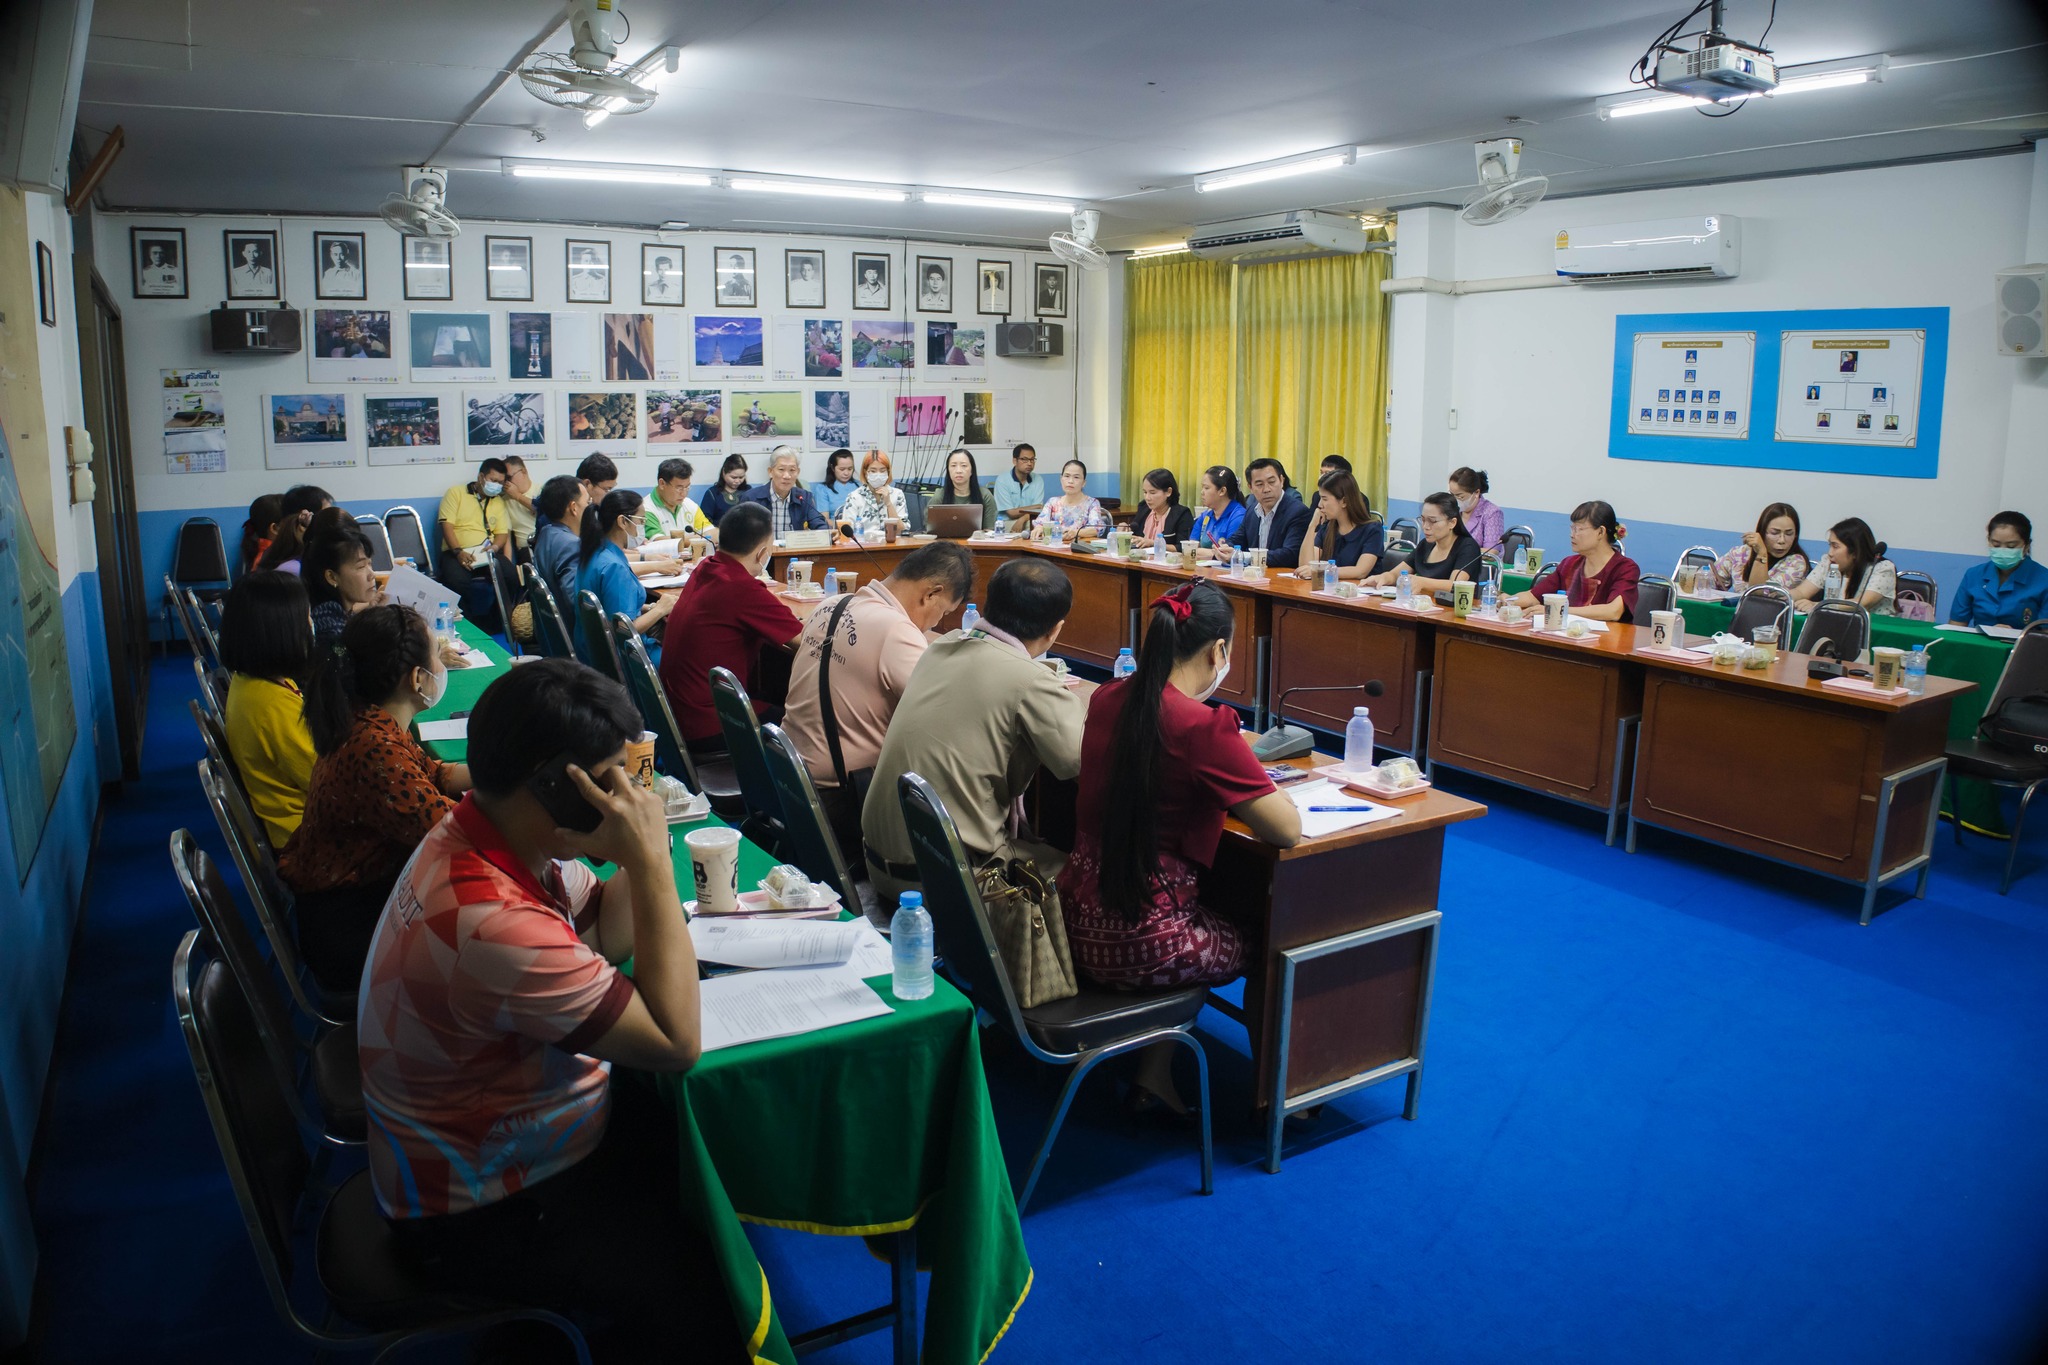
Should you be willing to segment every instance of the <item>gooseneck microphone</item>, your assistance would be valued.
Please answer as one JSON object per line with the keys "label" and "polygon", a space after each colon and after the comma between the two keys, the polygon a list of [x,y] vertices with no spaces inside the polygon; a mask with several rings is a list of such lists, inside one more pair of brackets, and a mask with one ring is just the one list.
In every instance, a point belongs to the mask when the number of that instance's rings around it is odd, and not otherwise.
{"label": "gooseneck microphone", "polygon": [[1298,693],[1359,691],[1370,697],[1381,697],[1385,691],[1383,681],[1375,679],[1353,684],[1298,686],[1285,689],[1274,704],[1275,725],[1253,742],[1252,748],[1255,756],[1267,763],[1312,752],[1314,745],[1313,735],[1305,728],[1287,724],[1280,716],[1287,700]]}

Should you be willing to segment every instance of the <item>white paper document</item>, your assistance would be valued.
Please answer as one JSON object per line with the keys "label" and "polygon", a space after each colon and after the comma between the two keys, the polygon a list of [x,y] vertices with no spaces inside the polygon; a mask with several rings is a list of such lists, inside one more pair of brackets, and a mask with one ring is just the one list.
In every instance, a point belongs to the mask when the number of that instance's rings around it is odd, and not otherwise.
{"label": "white paper document", "polygon": [[769,968],[835,966],[847,963],[857,942],[856,923],[844,921],[740,920],[700,917],[691,921],[689,927],[698,958],[704,961],[745,968]]}
{"label": "white paper document", "polygon": [[[1288,788],[1287,794],[1299,809],[1303,837],[1311,838],[1360,827],[1397,816],[1400,810],[1359,798],[1326,779],[1317,779]],[[1311,809],[1321,807],[1341,807],[1337,810]]]}
{"label": "white paper document", "polygon": [[417,722],[418,737],[423,742],[466,740],[468,720],[467,716],[455,719]]}
{"label": "white paper document", "polygon": [[489,655],[458,640],[457,645],[458,654],[464,665],[471,668],[494,666]]}
{"label": "white paper document", "polygon": [[758,1040],[800,1034],[890,1013],[890,1005],[848,967],[821,970],[782,972],[749,972],[713,978],[700,984],[704,1052]]}
{"label": "white paper document", "polygon": [[[1584,617],[1569,617],[1568,620],[1578,620],[1583,622],[1590,633],[1603,634],[1609,631],[1609,623],[1603,620]],[[1562,631],[1545,632],[1542,627],[1542,617],[1540,607],[1535,615],[1530,617],[1532,633],[1540,633],[1562,634]]]}
{"label": "white paper document", "polygon": [[865,917],[857,917],[852,923],[856,930],[855,941],[847,966],[855,975],[864,978],[887,974],[893,972],[893,957],[890,942]]}
{"label": "white paper document", "polygon": [[2018,639],[2024,631],[2010,626],[1994,624],[1982,626],[1978,628],[1983,635],[1993,639],[2009,641]]}
{"label": "white paper document", "polygon": [[429,623],[433,623],[440,606],[457,606],[457,594],[413,567],[398,565],[391,572],[385,586],[387,601],[411,607]]}
{"label": "white paper document", "polygon": [[639,579],[643,588],[656,589],[680,587],[687,583],[689,576],[688,571],[671,575],[652,575]]}

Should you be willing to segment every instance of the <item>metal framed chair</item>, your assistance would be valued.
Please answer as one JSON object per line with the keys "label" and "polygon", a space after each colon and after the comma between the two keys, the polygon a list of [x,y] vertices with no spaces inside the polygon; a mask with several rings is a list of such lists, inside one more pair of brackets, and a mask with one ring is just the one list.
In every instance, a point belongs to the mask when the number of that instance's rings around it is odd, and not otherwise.
{"label": "metal framed chair", "polygon": [[1214,1190],[1208,1069],[1205,1051],[1191,1029],[1208,993],[1202,986],[1149,994],[1107,990],[1084,984],[1076,997],[1023,1010],[1018,1004],[950,814],[930,784],[914,773],[900,778],[898,793],[935,931],[936,948],[975,1001],[1031,1057],[1046,1064],[1073,1068],[1016,1198],[1019,1215],[1027,1208],[1076,1091],[1100,1062],[1166,1040],[1185,1046],[1194,1053],[1199,1077],[1199,1132],[1202,1194]]}
{"label": "metal framed chair", "polygon": [[1509,527],[1503,534],[1500,547],[1503,560],[1511,569],[1522,561],[1524,551],[1534,543],[1534,533],[1531,527],[1524,525]]}
{"label": "metal framed chair", "polygon": [[1895,576],[1895,608],[1900,618],[1930,623],[1939,620],[1940,600],[1936,581],[1930,574],[1920,571],[1898,570]]}
{"label": "metal framed chair", "polygon": [[531,564],[519,566],[526,601],[531,609],[539,652],[546,657],[576,658],[570,633],[561,615],[558,603],[536,567]]}
{"label": "metal framed chair", "polygon": [[1392,537],[1385,541],[1385,555],[1390,556],[1410,554],[1416,549],[1416,542],[1404,537]]}
{"label": "metal framed chair", "polygon": [[741,826],[742,834],[773,852],[779,850],[783,831],[783,819],[779,796],[768,767],[761,727],[748,695],[734,674],[722,667],[709,670],[712,699],[747,814]]}
{"label": "metal framed chair", "polygon": [[221,667],[221,659],[218,632],[207,604],[200,599],[194,589],[186,587],[178,590],[185,609],[184,616],[191,630],[195,649],[201,653],[210,667]]}
{"label": "metal framed chair", "polygon": [[1824,655],[1845,663],[1855,662],[1861,659],[1870,642],[1870,621],[1868,611],[1859,604],[1830,599],[1817,604],[1802,626],[1794,652],[1818,657]]}
{"label": "metal framed chair", "polygon": [[1639,579],[1637,602],[1632,617],[1638,622],[1646,621],[1652,611],[1671,611],[1676,600],[1676,586],[1669,579],[1656,576],[1644,576]]}
{"label": "metal framed chair", "polygon": [[[293,1130],[298,1114],[291,1085],[281,1082],[267,1062],[262,1020],[235,973],[197,929],[187,933],[174,954],[171,985],[174,1003],[197,1083],[273,1308],[296,1336],[323,1351],[377,1349],[380,1362],[398,1346],[471,1333],[512,1319],[545,1322],[568,1337],[580,1365],[590,1365],[587,1348],[576,1326],[550,1311],[509,1306],[480,1308],[474,1296],[450,1297],[416,1281],[395,1250],[389,1229],[377,1207],[367,1171],[357,1171],[320,1210],[315,1237],[315,1275],[325,1302],[303,1315],[293,1297],[295,1215],[308,1199],[315,1167]],[[361,1325],[361,1330],[335,1329],[336,1317]]]}
{"label": "metal framed chair", "polygon": [[[170,835],[170,855],[177,876],[201,929],[227,965],[246,1002],[272,1078],[301,1127],[334,1147],[360,1147],[365,1139],[365,1122],[354,1025],[328,1030],[308,1044],[292,1029],[289,1012],[271,974],[216,865],[196,843],[189,829],[179,828]],[[299,1068],[302,1058],[310,1074],[318,1111],[306,1105],[300,1089]]]}
{"label": "metal framed chair", "polygon": [[1673,579],[1677,578],[1681,570],[1688,566],[1709,570],[1719,560],[1719,555],[1711,546],[1695,545],[1684,550],[1675,562],[1671,575]]}
{"label": "metal framed chair", "polygon": [[[1955,783],[1959,778],[1979,780],[1995,787],[2021,792],[2017,815],[2012,828],[1999,890],[2005,896],[2012,882],[2026,816],[2035,792],[2048,781],[2048,752],[2005,749],[1974,737],[1948,743],[1946,777],[1956,845],[1962,846],[1963,825],[1956,799]],[[1987,716],[1995,713],[2007,700],[2048,692],[2048,619],[2030,624],[2016,641],[1984,709]]]}
{"label": "metal framed chair", "polygon": [[198,516],[186,519],[181,525],[174,545],[173,564],[170,577],[176,586],[194,588],[204,597],[218,597],[228,591],[232,576],[219,524],[211,517]]}
{"label": "metal framed chair", "polygon": [[523,656],[524,650],[513,628],[513,607],[519,596],[516,578],[509,588],[505,578],[508,573],[516,574],[516,568],[493,555],[486,568],[492,587],[503,638],[511,655]]}
{"label": "metal framed chair", "polygon": [[394,559],[409,559],[418,571],[433,576],[437,559],[428,545],[422,520],[416,510],[409,505],[402,504],[388,508],[384,516],[386,539]]}
{"label": "metal framed chair", "polygon": [[164,601],[163,608],[166,626],[166,652],[176,640],[181,630],[196,658],[200,654],[199,626],[183,593],[170,574],[163,577]]}
{"label": "metal framed chair", "polygon": [[615,619],[614,628],[627,688],[642,716],[645,727],[656,735],[656,761],[659,769],[684,781],[692,790],[709,796],[714,810],[729,821],[741,821],[747,810],[729,759],[698,759],[689,753],[656,669],[641,639],[622,616]]}
{"label": "metal framed chair", "polygon": [[582,652],[583,661],[614,681],[624,683],[623,670],[602,607],[594,593],[584,589],[577,594],[576,608],[583,647]]}
{"label": "metal framed chair", "polygon": [[382,518],[371,514],[359,514],[355,519],[357,525],[371,543],[372,568],[379,572],[389,572],[395,565],[389,533]]}
{"label": "metal framed chair", "polygon": [[1557,567],[1557,561],[1546,561],[1539,566],[1535,574],[1531,576],[1532,582],[1539,580],[1555,571]]}
{"label": "metal framed chair", "polygon": [[1419,525],[1414,519],[1405,517],[1395,519],[1386,525],[1385,538],[1390,543],[1397,541],[1407,541],[1411,547],[1420,541]]}
{"label": "metal framed chair", "polygon": [[225,669],[209,668],[202,658],[194,657],[193,666],[199,685],[199,703],[215,725],[225,728],[225,709],[229,680]]}
{"label": "metal framed chair", "polygon": [[1728,631],[1746,640],[1751,639],[1755,628],[1770,625],[1777,626],[1781,644],[1789,643],[1793,604],[1790,594],[1776,584],[1760,584],[1747,589],[1738,599]]}
{"label": "metal framed chair", "polygon": [[806,767],[791,738],[779,727],[770,723],[762,727],[766,762],[780,802],[784,835],[781,856],[815,881],[825,882],[837,892],[845,909],[858,911],[861,906],[853,879]]}

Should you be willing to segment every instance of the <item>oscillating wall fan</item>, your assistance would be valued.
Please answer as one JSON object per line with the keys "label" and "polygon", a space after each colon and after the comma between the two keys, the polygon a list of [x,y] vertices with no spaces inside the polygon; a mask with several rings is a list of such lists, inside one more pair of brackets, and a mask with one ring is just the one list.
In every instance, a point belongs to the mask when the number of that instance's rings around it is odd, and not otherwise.
{"label": "oscillating wall fan", "polygon": [[1522,212],[1542,198],[1547,190],[1547,178],[1540,176],[1523,176],[1516,174],[1523,143],[1518,139],[1507,138],[1475,143],[1475,151],[1480,189],[1462,208],[1463,221],[1480,226],[1501,222]]}
{"label": "oscillating wall fan", "polygon": [[1109,255],[1095,241],[1101,215],[1097,210],[1079,210],[1072,215],[1072,231],[1051,233],[1048,243],[1052,252],[1062,260],[1085,270],[1102,270],[1109,264]]}
{"label": "oscillating wall fan", "polygon": [[566,9],[572,44],[569,53],[536,53],[521,65],[519,76],[528,93],[557,106],[592,113],[594,117],[640,113],[653,105],[657,92],[634,81],[632,68],[616,64],[617,42],[608,30],[611,0],[571,0]]}
{"label": "oscillating wall fan", "polygon": [[461,224],[443,205],[446,196],[447,174],[444,169],[424,166],[409,166],[404,169],[404,192],[388,196],[379,209],[379,215],[386,223],[405,235],[435,238],[454,238],[461,233]]}

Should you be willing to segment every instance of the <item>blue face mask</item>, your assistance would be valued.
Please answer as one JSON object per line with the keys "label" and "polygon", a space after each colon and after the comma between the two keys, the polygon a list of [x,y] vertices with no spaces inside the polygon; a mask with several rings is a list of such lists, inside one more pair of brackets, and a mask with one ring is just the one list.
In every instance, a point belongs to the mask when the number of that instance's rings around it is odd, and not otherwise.
{"label": "blue face mask", "polygon": [[2006,570],[2016,567],[2025,557],[2025,547],[1992,547],[1989,552],[1990,562],[1999,569]]}
{"label": "blue face mask", "polygon": [[480,491],[484,497],[489,498],[500,496],[504,490],[503,482],[493,480],[485,482],[480,485]]}

